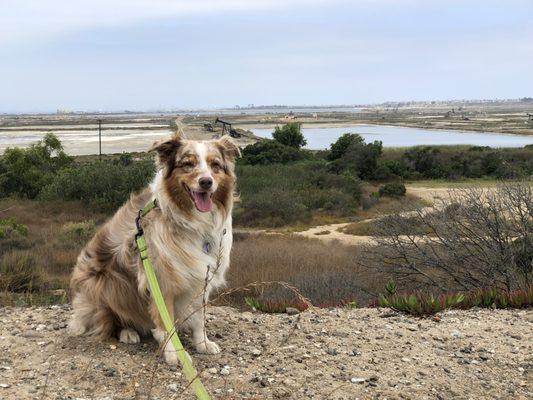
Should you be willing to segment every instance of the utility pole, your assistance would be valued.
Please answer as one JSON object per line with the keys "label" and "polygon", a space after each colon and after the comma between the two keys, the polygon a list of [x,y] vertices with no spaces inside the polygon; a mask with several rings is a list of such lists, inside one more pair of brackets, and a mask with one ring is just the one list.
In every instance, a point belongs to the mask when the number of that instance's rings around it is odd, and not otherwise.
{"label": "utility pole", "polygon": [[98,123],[99,141],[99,159],[101,160],[102,153],[101,148],[101,124],[102,120],[100,119],[98,119]]}

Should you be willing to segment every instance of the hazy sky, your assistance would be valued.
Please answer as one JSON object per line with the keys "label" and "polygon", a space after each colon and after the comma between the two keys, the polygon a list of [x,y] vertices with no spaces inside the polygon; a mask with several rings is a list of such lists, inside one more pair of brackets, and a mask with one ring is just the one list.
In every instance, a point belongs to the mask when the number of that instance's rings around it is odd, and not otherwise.
{"label": "hazy sky", "polygon": [[257,0],[35,0],[0,0],[0,112],[53,111],[59,108],[74,110],[105,110],[214,107],[254,104],[348,104],[406,100],[481,98],[514,98],[533,95],[533,0],[459,0]]}

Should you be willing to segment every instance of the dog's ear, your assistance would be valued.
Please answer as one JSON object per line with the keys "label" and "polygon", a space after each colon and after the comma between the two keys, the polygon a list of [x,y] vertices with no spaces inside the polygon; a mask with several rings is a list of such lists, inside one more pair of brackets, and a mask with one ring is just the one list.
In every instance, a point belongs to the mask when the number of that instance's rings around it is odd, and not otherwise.
{"label": "dog's ear", "polygon": [[241,156],[241,152],[240,149],[228,135],[225,135],[216,141],[216,143],[225,158],[233,162],[236,158]]}
{"label": "dog's ear", "polygon": [[162,166],[165,165],[173,164],[175,161],[176,152],[182,144],[181,139],[178,135],[171,136],[173,137],[163,139],[154,143],[149,151],[156,152],[158,164]]}

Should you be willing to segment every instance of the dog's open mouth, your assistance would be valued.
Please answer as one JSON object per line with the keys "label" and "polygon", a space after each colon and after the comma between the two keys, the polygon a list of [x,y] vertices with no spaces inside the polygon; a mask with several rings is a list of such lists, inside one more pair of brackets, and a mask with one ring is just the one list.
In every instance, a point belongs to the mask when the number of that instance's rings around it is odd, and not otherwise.
{"label": "dog's open mouth", "polygon": [[211,198],[212,193],[204,191],[194,191],[188,187],[187,188],[189,193],[198,211],[203,212],[211,212],[213,204]]}

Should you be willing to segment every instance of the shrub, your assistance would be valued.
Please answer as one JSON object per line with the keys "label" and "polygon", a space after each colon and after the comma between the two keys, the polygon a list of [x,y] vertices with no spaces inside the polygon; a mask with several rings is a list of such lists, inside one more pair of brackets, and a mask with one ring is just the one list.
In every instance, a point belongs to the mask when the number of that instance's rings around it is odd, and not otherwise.
{"label": "shrub", "polygon": [[262,139],[257,142],[244,148],[242,152],[242,158],[239,162],[247,164],[254,165],[258,164],[262,165],[278,163],[287,164],[285,163],[301,160],[305,157],[305,153],[296,148],[284,145],[276,141],[267,139]]}
{"label": "shrub", "polygon": [[301,131],[301,125],[296,122],[292,122],[285,125],[281,128],[277,126],[276,127],[272,135],[275,141],[287,146],[298,149],[306,145],[306,141]]}
{"label": "shrub", "polygon": [[94,234],[96,230],[96,226],[93,220],[81,222],[69,222],[62,226],[60,237],[62,241],[68,245],[78,246],[83,245],[89,241]]}
{"label": "shrub", "polygon": [[14,251],[4,254],[0,261],[0,291],[17,292],[24,292],[37,290],[39,288],[41,281],[41,275],[37,272],[35,258],[27,251]]}
{"label": "shrub", "polygon": [[0,197],[12,195],[16,195],[32,199],[38,195],[44,186],[52,182],[55,174],[61,169],[71,164],[72,159],[65,154],[59,139],[54,135],[48,132],[43,140],[27,148],[8,148],[0,159]]}
{"label": "shrub", "polygon": [[386,266],[391,267],[396,273],[420,279],[426,283],[442,289],[454,290],[458,287],[462,290],[470,290],[490,286],[509,291],[530,286],[533,272],[531,248],[531,239],[533,235],[533,225],[530,217],[533,213],[533,192],[529,182],[519,182],[499,186],[493,190],[483,190],[472,188],[450,191],[447,196],[429,209],[415,211],[409,218],[409,226],[420,227],[431,233],[431,240],[423,240],[414,237],[413,233],[405,233],[406,218],[396,215],[380,219],[377,228],[380,233],[375,239],[378,244],[376,254]]}
{"label": "shrub", "polygon": [[23,236],[27,236],[28,232],[27,226],[17,223],[14,218],[0,218],[0,239],[4,239],[14,233]]}
{"label": "shrub", "polygon": [[406,192],[406,188],[405,185],[399,182],[391,182],[393,183],[389,183],[382,185],[379,189],[379,195],[381,196],[396,197],[405,196]]}
{"label": "shrub", "polygon": [[25,225],[17,223],[14,218],[8,218],[4,219],[0,219],[0,254],[3,254],[9,250],[16,249],[25,249],[30,248],[31,244],[27,238],[28,229]]}
{"label": "shrub", "polygon": [[339,159],[346,154],[346,153],[351,146],[355,145],[357,146],[364,145],[364,141],[363,137],[357,134],[350,133],[346,133],[338,138],[336,142],[331,144],[329,153],[327,159],[331,161]]}
{"label": "shrub", "polygon": [[[382,143],[378,141],[366,144],[361,136],[356,134],[345,134],[335,143],[331,145],[330,159],[338,156],[338,158],[334,158],[330,165],[330,170],[337,173],[348,172],[353,174],[362,179],[370,179],[374,177],[378,164],[378,160],[382,153]],[[349,147],[341,147],[346,145]]]}
{"label": "shrub", "polygon": [[237,165],[238,184],[241,200],[238,204],[235,211],[235,223],[247,226],[255,225],[276,227],[296,222],[308,222],[315,211],[326,210],[332,211],[337,215],[347,215],[353,212],[357,206],[361,195],[361,185],[359,180],[349,175],[338,175],[329,173],[324,162],[313,161],[284,165],[277,164],[264,166]]}
{"label": "shrub", "polygon": [[40,198],[46,200],[56,199],[69,200],[80,200],[93,207],[104,210],[115,209],[124,203],[129,197],[132,192],[140,189],[147,185],[152,178],[155,170],[153,162],[149,160],[141,160],[128,165],[106,161],[97,161],[61,170],[51,183],[43,189]]}

